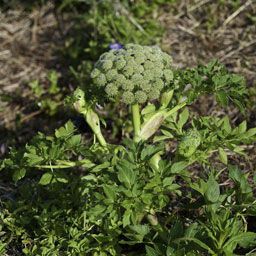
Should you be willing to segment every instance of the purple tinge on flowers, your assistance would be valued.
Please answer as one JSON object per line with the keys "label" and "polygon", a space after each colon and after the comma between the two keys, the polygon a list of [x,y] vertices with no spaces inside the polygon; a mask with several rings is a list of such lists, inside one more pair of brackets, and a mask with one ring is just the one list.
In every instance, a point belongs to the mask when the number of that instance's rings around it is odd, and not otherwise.
{"label": "purple tinge on flowers", "polygon": [[109,46],[110,49],[113,50],[118,50],[124,47],[120,44],[116,42],[117,43],[111,43]]}

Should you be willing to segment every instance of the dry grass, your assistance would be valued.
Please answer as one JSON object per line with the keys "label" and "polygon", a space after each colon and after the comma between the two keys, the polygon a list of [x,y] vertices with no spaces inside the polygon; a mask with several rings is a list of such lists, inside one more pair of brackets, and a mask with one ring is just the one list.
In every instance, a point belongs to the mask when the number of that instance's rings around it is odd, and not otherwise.
{"label": "dry grass", "polygon": [[0,102],[0,107],[3,111],[0,112],[0,125],[9,128],[13,127],[17,114],[21,113],[27,108],[29,101],[24,103],[24,99],[28,99],[31,93],[25,85],[30,81],[36,79],[44,81],[49,70],[56,67],[58,61],[56,53],[56,49],[63,43],[63,38],[58,28],[58,24],[55,15],[54,9],[52,3],[39,8],[34,9],[29,13],[21,9],[11,10],[5,13],[0,12],[0,89],[4,95],[8,95],[13,99],[11,103]]}
{"label": "dry grass", "polygon": [[175,14],[166,13],[161,20],[167,31],[163,41],[165,48],[173,55],[175,64],[182,67],[190,66],[194,66],[200,63],[206,63],[210,60],[216,58],[226,65],[235,72],[245,75],[250,85],[255,84],[256,72],[255,74],[256,66],[256,0],[245,1],[236,7],[232,7],[232,1],[221,1],[226,4],[221,4],[220,1],[213,0],[187,1],[179,1],[175,8]]}

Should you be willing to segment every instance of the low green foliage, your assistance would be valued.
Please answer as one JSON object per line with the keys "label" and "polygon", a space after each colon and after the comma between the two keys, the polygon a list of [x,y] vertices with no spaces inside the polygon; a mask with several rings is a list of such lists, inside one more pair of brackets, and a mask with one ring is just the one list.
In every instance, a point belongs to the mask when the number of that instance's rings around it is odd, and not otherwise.
{"label": "low green foliage", "polygon": [[61,89],[58,83],[58,78],[59,80],[58,73],[55,71],[50,71],[48,75],[47,74],[47,79],[44,86],[38,81],[40,80],[34,80],[27,84],[31,90],[33,94],[32,96],[32,100],[36,103],[40,110],[46,113],[51,116],[57,113],[59,105],[60,105],[63,99],[65,91]]}
{"label": "low green foliage", "polygon": [[[148,97],[147,102],[132,102],[130,106],[119,101],[120,97],[112,98],[117,104],[126,107],[131,117],[131,127],[122,128],[126,133],[115,145],[106,138],[105,123],[100,114],[103,106],[107,108],[109,103],[108,92],[103,90],[98,95],[93,92],[94,97],[88,97],[92,91],[77,89],[67,102],[82,115],[94,134],[90,139],[82,136],[71,121],[58,129],[50,136],[40,133],[22,149],[12,149],[9,156],[1,162],[2,175],[7,179],[12,174],[14,191],[3,195],[1,203],[3,209],[0,214],[0,250],[2,254],[16,250],[25,255],[145,255],[149,256],[162,255],[252,255],[256,245],[256,234],[251,226],[250,219],[256,215],[256,200],[253,190],[256,180],[252,171],[235,164],[239,160],[247,163],[247,146],[256,142],[256,128],[248,128],[246,121],[234,124],[225,116],[195,116],[188,108],[201,95],[209,94],[214,95],[221,106],[233,102],[242,112],[244,108],[243,100],[247,93],[243,77],[231,74],[215,60],[208,65],[186,70],[176,70],[169,66],[168,71],[174,74],[173,79],[166,81],[165,88],[159,97],[153,100]],[[105,73],[105,61],[102,56],[96,67],[100,66]],[[104,84],[105,88],[112,82],[106,80]],[[166,55],[158,54],[162,59]]]}
{"label": "low green foliage", "polygon": [[71,71],[77,81],[82,85],[87,82],[94,63],[100,54],[106,51],[112,43],[118,43],[122,45],[129,43],[138,43],[144,45],[149,45],[159,43],[164,29],[158,20],[159,14],[165,5],[169,5],[174,1],[164,1],[160,0],[154,1],[143,1],[145,0],[133,1],[126,0],[116,1],[106,0],[100,1],[89,0],[83,1],[73,0],[63,1],[57,8],[62,13],[68,13],[72,12],[72,16],[75,24],[66,38],[65,47],[61,50],[66,61],[71,67]]}

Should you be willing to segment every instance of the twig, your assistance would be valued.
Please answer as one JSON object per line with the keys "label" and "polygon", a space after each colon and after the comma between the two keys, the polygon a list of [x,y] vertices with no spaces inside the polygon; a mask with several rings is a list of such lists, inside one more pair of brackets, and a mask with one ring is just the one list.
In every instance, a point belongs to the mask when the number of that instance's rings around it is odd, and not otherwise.
{"label": "twig", "polygon": [[42,113],[42,110],[37,110],[39,111],[32,112],[31,114],[27,115],[22,118],[21,118],[20,122],[23,123],[27,121],[37,115],[38,115]]}
{"label": "twig", "polygon": [[247,44],[241,45],[239,48],[228,53],[222,57],[221,56],[220,61],[223,61],[237,53],[245,49],[246,48],[247,48],[256,43],[256,40],[253,40]]}
{"label": "twig", "polygon": [[123,5],[119,0],[118,0],[114,2],[114,7],[118,13],[119,11],[121,15],[125,15],[134,26],[138,28],[137,29],[141,31],[142,33],[147,34],[143,28],[136,20],[132,15]]}
{"label": "twig", "polygon": [[222,26],[224,27],[229,23],[237,16],[243,11],[251,4],[254,2],[252,0],[248,0],[246,3],[241,6],[233,13],[224,21]]}
{"label": "twig", "polygon": [[180,25],[178,25],[178,28],[183,31],[193,36],[195,36],[195,32],[192,30],[188,28],[186,28]]}
{"label": "twig", "polygon": [[187,11],[184,11],[175,16],[175,18],[179,18],[188,12],[192,12],[204,5],[207,4],[207,3],[213,1],[211,0],[203,0],[199,2],[198,3],[187,8]]}

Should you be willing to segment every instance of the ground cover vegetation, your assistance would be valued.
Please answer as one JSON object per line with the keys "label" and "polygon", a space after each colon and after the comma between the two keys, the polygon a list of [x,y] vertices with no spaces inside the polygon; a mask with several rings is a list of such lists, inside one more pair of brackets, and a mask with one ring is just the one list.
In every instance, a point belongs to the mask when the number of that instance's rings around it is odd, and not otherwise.
{"label": "ground cover vegetation", "polygon": [[[60,34],[54,36],[60,42],[55,50],[52,64],[31,73],[22,71],[17,76],[18,80],[24,79],[21,88],[25,90],[28,103],[24,103],[19,91],[13,95],[12,88],[18,88],[13,77],[0,81],[11,84],[1,94],[3,110],[20,102],[27,106],[16,117],[12,125],[3,127],[0,167],[0,255],[8,255],[181,255],[254,255],[256,250],[255,143],[256,139],[254,74],[250,69],[254,64],[250,52],[254,44],[253,36],[250,32],[250,26],[255,24],[255,6],[252,1],[234,1],[210,3],[206,1],[191,2],[185,8],[180,1],[64,1],[51,2],[45,1],[20,2],[16,1],[2,1],[3,13],[13,14],[18,5],[28,15],[38,8],[43,11],[37,18],[36,28],[41,15],[51,23],[55,14]],[[196,37],[194,29],[186,29],[180,22],[185,17],[191,17],[193,11],[208,12],[208,20],[202,20],[202,28],[210,34],[227,25],[247,8],[251,10],[242,21],[247,24],[243,39],[249,42],[218,57],[221,61],[208,57],[200,64],[189,67],[195,55],[186,61],[181,59],[175,42],[182,34],[171,35],[175,26],[166,26],[171,22],[188,36]],[[218,26],[222,17],[216,17],[215,10],[223,9],[224,20],[221,28]],[[243,54],[236,66],[227,62],[239,54]],[[169,41],[173,48],[168,53],[161,49],[166,49]],[[17,68],[16,64],[7,62],[8,69]],[[39,36],[35,40],[41,42],[45,51],[44,40]],[[168,19],[167,13],[175,15],[173,20]],[[230,15],[224,16],[226,9],[232,10]],[[186,50],[191,54],[191,42]],[[27,136],[24,126],[31,130]],[[25,114],[30,108],[32,114]],[[203,46],[201,52],[208,51]],[[198,54],[199,59],[205,57]]]}

